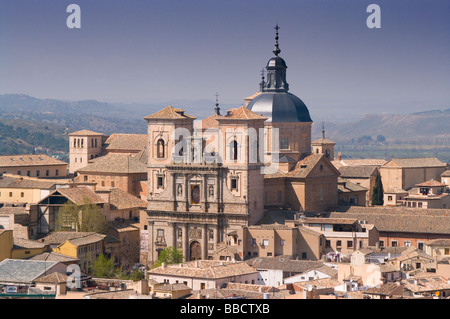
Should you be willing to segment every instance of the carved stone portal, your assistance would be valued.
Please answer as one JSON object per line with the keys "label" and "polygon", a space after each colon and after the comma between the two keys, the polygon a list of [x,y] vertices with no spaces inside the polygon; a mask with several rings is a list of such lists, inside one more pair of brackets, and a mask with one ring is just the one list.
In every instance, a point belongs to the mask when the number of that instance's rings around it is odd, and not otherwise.
{"label": "carved stone portal", "polygon": [[202,233],[201,229],[195,228],[191,228],[189,231],[189,238],[192,239],[201,239],[202,237]]}

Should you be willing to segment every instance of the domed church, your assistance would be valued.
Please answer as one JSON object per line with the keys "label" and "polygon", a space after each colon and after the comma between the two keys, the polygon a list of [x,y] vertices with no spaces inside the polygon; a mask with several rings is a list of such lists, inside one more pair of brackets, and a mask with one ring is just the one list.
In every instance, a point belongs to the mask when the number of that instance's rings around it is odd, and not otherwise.
{"label": "domed church", "polygon": [[266,150],[270,155],[272,150],[271,133],[273,128],[279,129],[279,140],[280,158],[291,159],[297,161],[312,153],[311,152],[311,132],[312,120],[307,107],[301,99],[289,92],[289,85],[286,79],[287,64],[279,55],[281,51],[278,42],[279,37],[278,32],[279,29],[278,24],[275,28],[276,32],[275,41],[274,56],[269,59],[266,68],[266,81],[263,72],[260,87],[260,91],[252,98],[246,99],[248,108],[252,111],[269,119],[265,121],[265,128],[267,129],[266,144]]}

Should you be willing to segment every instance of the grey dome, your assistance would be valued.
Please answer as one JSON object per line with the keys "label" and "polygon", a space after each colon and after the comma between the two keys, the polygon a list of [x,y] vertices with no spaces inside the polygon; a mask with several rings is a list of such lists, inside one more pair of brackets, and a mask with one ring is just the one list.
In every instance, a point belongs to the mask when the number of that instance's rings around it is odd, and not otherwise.
{"label": "grey dome", "polygon": [[268,61],[267,66],[268,67],[280,67],[287,68],[287,66],[284,60],[280,57],[276,56],[277,57],[273,57]]}
{"label": "grey dome", "polygon": [[281,122],[286,122],[290,123],[299,122],[312,122],[308,109],[301,99],[291,93],[285,92],[263,92],[256,97],[249,103],[247,107],[254,112],[268,118],[267,122],[272,122],[276,123]]}

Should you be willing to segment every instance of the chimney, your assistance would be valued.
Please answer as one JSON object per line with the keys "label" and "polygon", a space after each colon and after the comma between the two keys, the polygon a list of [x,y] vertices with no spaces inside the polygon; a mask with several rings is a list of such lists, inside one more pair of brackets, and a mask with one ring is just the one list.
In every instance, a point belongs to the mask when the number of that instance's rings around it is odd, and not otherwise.
{"label": "chimney", "polygon": [[341,152],[338,152],[337,156],[337,160],[340,161],[341,161]]}

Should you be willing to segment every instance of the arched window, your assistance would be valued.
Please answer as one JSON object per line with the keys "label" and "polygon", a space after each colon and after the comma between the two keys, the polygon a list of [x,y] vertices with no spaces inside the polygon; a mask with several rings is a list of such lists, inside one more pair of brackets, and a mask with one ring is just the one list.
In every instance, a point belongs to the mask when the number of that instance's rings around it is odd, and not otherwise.
{"label": "arched window", "polygon": [[73,142],[73,147],[76,148],[77,139],[74,139]]}
{"label": "arched window", "polygon": [[319,149],[317,147],[316,151],[317,155],[319,153]]}
{"label": "arched window", "polygon": [[163,139],[159,139],[157,142],[157,158],[164,158],[165,156],[165,143]]}
{"label": "arched window", "polygon": [[94,147],[94,139],[91,139],[91,147]]}
{"label": "arched window", "polygon": [[81,139],[81,148],[85,147],[84,146],[84,139]]}
{"label": "arched window", "polygon": [[329,160],[330,156],[330,150],[328,149],[326,149],[325,154],[325,155]]}
{"label": "arched window", "polygon": [[97,139],[95,139],[95,146],[97,149]]}

